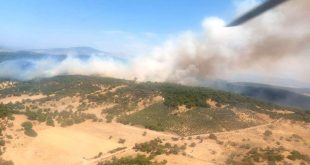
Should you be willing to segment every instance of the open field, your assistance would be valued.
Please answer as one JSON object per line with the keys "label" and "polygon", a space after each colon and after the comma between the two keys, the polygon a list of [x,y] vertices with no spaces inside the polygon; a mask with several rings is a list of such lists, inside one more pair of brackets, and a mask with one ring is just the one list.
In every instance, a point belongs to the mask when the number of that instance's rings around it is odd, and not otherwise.
{"label": "open field", "polygon": [[[115,156],[119,157],[129,155],[134,155],[137,153],[132,149],[135,144],[149,141],[156,138],[164,139],[165,142],[181,145],[188,144],[187,149],[183,152],[187,154],[169,155],[160,155],[155,159],[162,160],[167,160],[169,164],[189,164],[193,163],[198,164],[224,164],[231,154],[236,153],[245,153],[249,148],[260,147],[283,147],[289,150],[297,150],[305,154],[310,152],[310,133],[309,135],[310,128],[309,124],[295,123],[293,124],[288,121],[280,121],[260,126],[234,131],[215,133],[216,139],[210,139],[208,134],[183,137],[168,133],[163,133],[117,123],[99,123],[87,122],[66,128],[58,127],[49,127],[42,124],[37,124],[34,129],[38,132],[38,136],[34,138],[28,137],[21,132],[8,131],[13,137],[7,145],[7,149],[2,158],[14,161],[15,164],[25,165],[30,164],[63,164],[90,165],[95,164],[99,161],[108,160]],[[21,116],[16,116],[13,129],[20,129],[20,123],[28,119]],[[267,130],[272,130],[272,136],[266,139],[263,133]],[[119,147],[127,147],[124,149],[112,154],[108,152]],[[125,139],[124,145],[119,143],[119,139]],[[290,139],[293,135],[298,135],[298,139]],[[100,153],[103,153],[99,158],[93,158]],[[196,143],[195,147],[189,147],[191,143]],[[286,158],[286,162],[297,163]],[[145,136],[142,135],[146,132]]]}
{"label": "open field", "polygon": [[[16,164],[52,164],[84,164],[90,161],[92,157],[96,156],[99,152],[105,153],[116,148],[126,146],[133,146],[136,142],[146,141],[159,136],[162,137],[168,137],[171,135],[150,131],[148,131],[148,136],[141,136],[145,130],[139,128],[121,125],[116,123],[110,124],[86,122],[85,123],[67,128],[55,127],[50,127],[38,125],[34,129],[38,132],[38,137],[32,138],[27,137],[21,133],[12,139],[10,144],[7,145],[7,151],[3,156],[9,160],[13,160]],[[126,144],[119,144],[118,139],[126,139]],[[13,125],[18,125],[19,121],[15,121]]]}

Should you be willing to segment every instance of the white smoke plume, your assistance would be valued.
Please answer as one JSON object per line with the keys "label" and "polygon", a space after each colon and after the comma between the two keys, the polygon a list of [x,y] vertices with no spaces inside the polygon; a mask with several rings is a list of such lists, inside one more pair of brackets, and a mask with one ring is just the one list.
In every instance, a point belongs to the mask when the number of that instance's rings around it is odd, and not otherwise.
{"label": "white smoke plume", "polygon": [[[86,61],[81,60],[73,56],[69,56],[64,61],[56,61],[49,59],[39,60],[33,61],[34,65],[30,70],[14,69],[13,63],[3,63],[0,67],[0,77],[16,77],[22,79],[30,79],[38,77],[47,77],[65,74],[100,75],[121,78],[132,79],[136,77],[141,81],[169,81],[187,84],[191,83],[196,83],[205,79],[229,79],[239,75],[254,75],[280,77],[289,77],[298,79],[304,81],[310,82],[310,66],[308,63],[310,59],[310,0],[291,0],[283,5],[242,26],[236,27],[225,27],[226,23],[219,18],[213,17],[203,20],[202,25],[203,31],[198,33],[187,31],[155,48],[149,53],[134,57],[124,63],[110,59],[93,56]],[[244,2],[251,2],[247,4],[253,5],[258,1],[248,0],[243,2],[236,8],[236,14],[240,14],[240,11],[244,11]]]}
{"label": "white smoke plume", "polygon": [[[154,79],[160,81],[166,80],[184,83],[192,83],[204,79],[216,78],[223,79],[231,77],[240,74],[253,74],[277,77],[291,77],[309,82],[310,78],[310,68],[308,64],[310,57],[310,1],[306,0],[291,0],[291,1],[251,22],[242,26],[230,28],[225,27],[225,22],[218,18],[206,18],[202,24],[204,30],[202,34],[198,34],[191,32],[187,32],[183,34],[178,38],[168,41],[162,46],[155,49],[151,56],[141,60],[143,67],[137,66],[143,68],[144,74],[142,77],[146,79]],[[237,11],[241,11],[238,7]]]}

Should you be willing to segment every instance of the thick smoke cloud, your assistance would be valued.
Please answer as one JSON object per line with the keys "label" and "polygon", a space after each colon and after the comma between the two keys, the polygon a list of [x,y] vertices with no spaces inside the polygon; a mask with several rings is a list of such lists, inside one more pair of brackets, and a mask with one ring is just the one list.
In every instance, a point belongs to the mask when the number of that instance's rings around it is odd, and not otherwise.
{"label": "thick smoke cloud", "polygon": [[[239,75],[253,75],[279,77],[289,77],[310,82],[310,65],[306,64],[310,61],[310,0],[291,0],[275,10],[269,12],[247,24],[237,27],[225,27],[226,23],[222,20],[218,18],[206,18],[202,23],[203,32],[197,33],[190,31],[185,32],[174,38],[167,41],[150,52],[130,58],[126,63],[115,60],[94,55],[85,61],[73,56],[69,56],[64,61],[57,61],[49,59],[33,60],[31,69],[24,70],[18,63],[14,62],[1,63],[0,69],[0,77],[16,77],[20,79],[30,79],[38,77],[47,77],[64,74],[99,75],[130,79],[136,77],[141,81],[169,81],[187,84],[199,83],[203,79],[232,79]],[[236,8],[236,14],[240,14],[244,9],[244,3]],[[257,2],[253,0],[241,2],[250,2],[251,5]]]}
{"label": "thick smoke cloud", "polygon": [[17,79],[20,80],[26,80],[38,78],[50,77],[60,75],[92,75],[107,76],[123,78],[127,78],[128,67],[126,63],[113,58],[108,58],[104,56],[98,55],[91,55],[86,59],[82,59],[78,56],[72,55],[67,55],[65,59],[60,60],[51,56],[47,58],[37,59],[21,59],[5,61],[1,63],[0,70],[0,77]]}
{"label": "thick smoke cloud", "polygon": [[310,1],[306,0],[293,0],[280,7],[243,26],[230,28],[225,27],[225,22],[217,18],[208,18],[204,20],[202,24],[204,30],[202,34],[196,34],[188,32],[156,49],[153,53],[153,60],[148,59],[144,60],[149,62],[144,63],[145,67],[154,65],[159,66],[156,71],[152,69],[145,71],[145,78],[156,77],[157,79],[175,81],[183,83],[192,83],[204,79],[217,78],[224,79],[240,74],[253,74],[277,77],[291,77],[307,81],[309,81],[310,74],[308,73],[310,69],[307,63],[310,59],[310,17]]}

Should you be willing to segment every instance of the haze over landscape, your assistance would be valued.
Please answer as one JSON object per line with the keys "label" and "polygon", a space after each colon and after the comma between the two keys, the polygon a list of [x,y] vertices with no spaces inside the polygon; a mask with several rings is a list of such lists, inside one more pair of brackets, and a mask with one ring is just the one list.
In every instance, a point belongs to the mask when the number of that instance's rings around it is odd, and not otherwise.
{"label": "haze over landscape", "polygon": [[58,0],[41,2],[37,0],[2,0],[0,5],[0,165],[56,164],[95,165],[194,165],[217,164],[239,165],[266,164],[310,164],[310,64],[310,0],[290,0],[250,21],[238,26],[226,27],[232,20],[266,1],[262,0],[198,0],[194,2],[189,0],[170,1],[158,0],[106,0],[98,1],[71,0],[65,1]]}
{"label": "haze over landscape", "polygon": [[[229,18],[228,13],[235,15],[250,8],[259,2],[252,0],[246,1],[233,1],[234,3],[227,1],[225,5],[221,6],[223,2],[206,4],[203,9],[190,2],[182,1],[174,5],[168,4],[169,9],[178,12],[183,4],[191,4],[189,8],[197,7],[197,13],[187,15],[199,17],[204,17],[198,30],[186,29],[193,26],[175,19],[187,18],[186,14],[175,16],[174,20],[168,20],[173,16],[166,16],[166,20],[160,20],[156,21],[144,20],[136,15],[144,13],[135,13],[128,16],[128,20],[136,18],[135,22],[141,21],[141,23],[129,23],[132,27],[140,25],[147,31],[156,29],[148,27],[158,23],[156,32],[149,32],[143,38],[150,37],[149,40],[160,40],[159,42],[151,43],[132,37],[134,41],[124,40],[121,35],[131,38],[127,32],[113,29],[112,34],[101,35],[103,42],[112,42],[115,48],[106,48],[104,43],[100,46],[92,43],[99,39],[91,36],[97,36],[97,28],[90,29],[87,33],[93,33],[88,40],[94,40],[86,44],[72,37],[71,41],[67,42],[71,35],[82,36],[76,29],[87,28],[83,26],[75,28],[70,36],[66,33],[48,26],[47,30],[57,34],[53,37],[41,34],[30,34],[35,30],[31,26],[18,20],[1,19],[1,24],[7,25],[0,30],[3,35],[1,43],[9,47],[30,50],[37,48],[49,49],[57,46],[61,48],[65,47],[86,46],[102,49],[113,54],[108,58],[101,58],[99,53],[90,51],[88,60],[80,59],[74,56],[74,51],[63,52],[71,56],[62,60],[56,61],[52,58],[27,61],[32,66],[22,75],[18,74],[22,69],[20,65],[10,61],[1,65],[0,77],[10,77],[22,79],[29,79],[37,77],[47,77],[64,74],[100,75],[131,79],[136,77],[141,81],[168,81],[189,84],[205,79],[225,79],[247,81],[254,77],[266,79],[277,78],[298,80],[309,84],[309,65],[306,64],[309,59],[309,22],[308,17],[309,13],[307,0],[296,0],[288,2],[275,10],[269,12],[258,19],[242,26],[230,28],[224,27],[227,22],[221,18],[217,17],[225,7],[232,7],[229,11],[222,14],[225,19]],[[25,13],[30,16],[26,19],[38,19],[29,21],[34,23],[40,31],[50,24],[54,24],[65,21],[55,15],[59,20],[44,24],[40,21],[41,17],[53,17],[43,12],[42,16],[35,16],[35,12],[30,10],[36,7],[23,3],[18,6],[11,6],[15,3],[11,2],[2,6],[2,8],[12,8],[20,11],[14,15],[2,10],[2,17],[7,15],[17,17]],[[135,9],[139,12],[144,6],[149,7],[154,3],[160,9],[160,3],[151,2],[145,3],[139,7],[128,6],[128,8],[121,12],[122,19],[126,19],[125,13]],[[186,24],[174,32],[168,32],[164,35],[156,34],[157,32],[170,30],[166,21],[176,22],[175,24]],[[140,48],[132,47],[135,51],[126,52],[124,45],[129,46],[133,44],[139,45],[139,43],[146,44]],[[21,25],[26,29],[8,31],[10,26]],[[23,36],[33,35],[25,41],[16,38],[17,33]],[[94,5],[98,3],[103,6],[109,6],[111,2],[93,2],[87,5]],[[68,10],[64,19],[72,18],[73,11]],[[97,26],[102,26],[106,20],[101,20],[99,16]],[[200,10],[205,10],[215,15],[203,15]],[[60,4],[54,3],[55,10],[61,11]],[[102,15],[106,15],[112,18],[114,13],[107,13],[103,11]],[[88,11],[87,19],[91,19],[94,13]],[[123,58],[122,62],[114,58],[114,55]],[[164,19],[165,15],[158,13],[158,18]],[[70,21],[77,21],[82,18],[78,17]],[[53,43],[42,46],[40,40],[44,43]],[[66,28],[61,23],[58,28]],[[80,6],[86,2],[78,2]],[[81,12],[87,13],[84,8]],[[209,9],[213,5],[215,9]],[[34,0],[32,5],[37,4]],[[134,34],[146,32],[141,31]],[[201,5],[201,1],[196,4]],[[17,41],[12,41],[15,37]],[[17,71],[11,70],[13,67]]]}

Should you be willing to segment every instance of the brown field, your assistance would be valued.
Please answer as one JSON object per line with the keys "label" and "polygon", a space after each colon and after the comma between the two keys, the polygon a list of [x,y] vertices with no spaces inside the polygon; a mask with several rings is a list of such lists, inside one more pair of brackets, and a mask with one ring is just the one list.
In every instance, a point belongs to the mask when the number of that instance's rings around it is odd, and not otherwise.
{"label": "brown field", "polygon": [[[155,159],[161,160],[166,159],[170,165],[183,165],[194,164],[198,165],[215,164],[225,164],[226,160],[231,153],[241,153],[245,151],[239,147],[243,144],[259,147],[269,146],[270,147],[279,145],[277,142],[282,146],[288,149],[294,149],[304,153],[310,153],[310,126],[302,123],[292,123],[288,121],[279,121],[255,127],[229,132],[215,133],[217,140],[208,139],[208,134],[188,137],[180,137],[172,134],[152,131],[141,128],[115,123],[88,122],[64,128],[60,127],[50,127],[34,122],[34,129],[38,132],[38,136],[34,138],[25,136],[22,131],[18,131],[22,122],[27,120],[24,116],[18,115],[15,118],[13,127],[5,132],[13,137],[7,145],[7,149],[2,158],[10,160],[19,165],[40,164],[52,165],[56,164],[61,165],[66,165],[70,164],[75,165],[90,165],[95,164],[99,161],[108,160],[115,156],[119,157],[127,155],[135,155],[136,153],[132,148],[135,144],[148,141],[158,137],[168,142],[181,145],[185,143],[189,144],[196,143],[196,147],[189,147],[185,150],[186,156],[180,154],[167,156],[163,154]],[[294,134],[300,136],[302,140],[289,142],[287,138]],[[271,130],[273,134],[271,138],[265,139],[263,134],[265,130]],[[126,149],[110,155],[108,152],[119,147],[127,147]],[[118,139],[126,139],[124,144],[118,143]],[[172,137],[179,137],[178,141],[171,140]],[[98,158],[93,158],[100,153],[103,154]],[[146,136],[142,136],[144,132],[148,132]]]}

